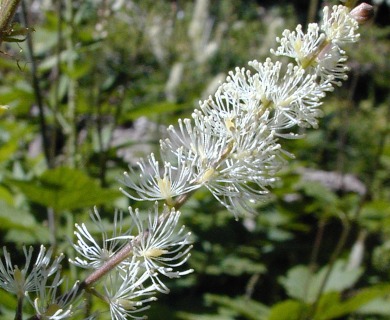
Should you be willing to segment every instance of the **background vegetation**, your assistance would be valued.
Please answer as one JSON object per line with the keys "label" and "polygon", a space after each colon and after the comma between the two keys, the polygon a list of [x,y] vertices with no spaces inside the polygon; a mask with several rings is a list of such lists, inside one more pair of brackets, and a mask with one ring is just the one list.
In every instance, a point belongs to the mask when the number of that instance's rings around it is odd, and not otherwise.
{"label": "background vegetation", "polygon": [[[69,240],[73,237],[73,223],[89,222],[88,212],[95,204],[110,222],[116,207],[126,211],[129,204],[147,208],[151,204],[131,203],[118,192],[120,174],[142,157],[154,150],[167,125],[174,124],[179,117],[189,117],[197,102],[212,93],[230,70],[237,66],[246,66],[248,60],[264,60],[283,29],[315,20],[322,3],[296,0],[274,1],[207,1],[36,0],[25,1],[15,17],[19,24],[36,29],[21,43],[3,43],[0,64],[0,104],[11,107],[0,118],[0,243],[13,252],[16,263],[23,244],[38,246],[43,243],[72,258],[73,254]],[[167,284],[172,290],[169,295],[161,295],[148,313],[150,319],[224,320],[235,319],[302,319],[302,314],[309,314],[311,319],[390,319],[390,44],[389,5],[377,1],[375,21],[361,28],[361,42],[349,49],[350,78],[344,85],[326,98],[320,129],[306,131],[304,140],[290,140],[286,149],[296,155],[274,189],[272,199],[260,207],[258,215],[245,217],[237,221],[206,192],[199,191],[183,209],[183,223],[193,232],[194,248],[188,265],[196,270],[192,275]],[[0,318],[11,319],[16,302],[7,292],[0,291]],[[71,280],[82,277],[83,273],[69,265],[65,271]],[[92,310],[99,306],[91,300]]]}

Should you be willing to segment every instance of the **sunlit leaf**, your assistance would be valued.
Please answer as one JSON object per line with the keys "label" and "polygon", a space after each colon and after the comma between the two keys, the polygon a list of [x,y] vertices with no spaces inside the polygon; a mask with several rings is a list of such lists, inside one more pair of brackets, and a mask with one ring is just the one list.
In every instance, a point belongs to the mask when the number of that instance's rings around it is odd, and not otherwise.
{"label": "sunlit leaf", "polygon": [[268,318],[268,320],[299,320],[304,313],[306,309],[305,305],[297,301],[291,300],[287,300],[282,302],[281,302],[274,305],[270,310],[270,314]]}
{"label": "sunlit leaf", "polygon": [[[323,267],[319,272],[315,273],[311,272],[308,266],[296,266],[289,270],[286,276],[280,278],[280,282],[284,287],[290,297],[298,299],[308,303],[313,303],[317,298],[322,288],[322,293],[333,291],[342,291],[354,285],[361,275],[363,271],[361,268],[348,269],[345,261],[339,260],[334,264],[328,277],[327,276],[329,266]],[[326,281],[324,287],[323,285],[323,281]]]}
{"label": "sunlit leaf", "polygon": [[338,318],[349,314],[357,310],[373,300],[383,296],[388,295],[390,289],[390,285],[380,285],[360,290],[350,298],[344,300],[337,303],[329,304],[324,308],[321,309],[316,315],[315,320],[325,320]]}

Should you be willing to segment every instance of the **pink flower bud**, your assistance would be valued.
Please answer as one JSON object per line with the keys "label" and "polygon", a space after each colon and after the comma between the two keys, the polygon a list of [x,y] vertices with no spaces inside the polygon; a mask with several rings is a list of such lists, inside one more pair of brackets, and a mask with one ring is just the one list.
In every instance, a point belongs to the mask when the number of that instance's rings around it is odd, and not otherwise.
{"label": "pink flower bud", "polygon": [[374,13],[373,6],[370,5],[366,3],[362,3],[350,11],[350,15],[360,24],[363,24],[369,21],[374,15]]}

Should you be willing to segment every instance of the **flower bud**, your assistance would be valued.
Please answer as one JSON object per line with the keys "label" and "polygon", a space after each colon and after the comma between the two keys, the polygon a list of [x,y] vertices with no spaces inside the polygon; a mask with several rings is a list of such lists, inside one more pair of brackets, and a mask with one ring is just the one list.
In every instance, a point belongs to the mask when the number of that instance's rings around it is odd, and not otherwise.
{"label": "flower bud", "polygon": [[373,6],[370,5],[366,3],[362,3],[350,11],[350,15],[360,24],[363,24],[369,21],[374,15],[374,11]]}

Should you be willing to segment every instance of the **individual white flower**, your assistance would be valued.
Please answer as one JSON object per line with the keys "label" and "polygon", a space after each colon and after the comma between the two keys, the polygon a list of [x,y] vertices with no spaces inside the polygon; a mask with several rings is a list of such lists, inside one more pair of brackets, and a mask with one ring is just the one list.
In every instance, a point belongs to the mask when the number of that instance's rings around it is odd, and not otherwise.
{"label": "individual white flower", "polygon": [[79,267],[90,269],[97,269],[100,267],[125,245],[124,241],[117,238],[120,235],[125,235],[126,233],[122,230],[123,222],[123,213],[116,211],[114,218],[114,226],[109,228],[109,233],[107,232],[107,228],[102,221],[97,208],[94,208],[94,210],[90,215],[93,222],[100,232],[100,240],[95,240],[95,238],[88,230],[88,229],[83,222],[81,225],[75,224],[76,231],[74,233],[78,241],[73,246],[80,256],[75,258],[75,260],[70,260],[70,262]]}
{"label": "individual white flower", "polygon": [[124,178],[121,182],[125,184],[130,189],[129,192],[120,187],[120,191],[127,196],[137,201],[146,200],[152,201],[155,200],[165,200],[168,205],[172,205],[174,197],[188,192],[197,187],[188,183],[192,177],[192,172],[190,166],[179,156],[175,164],[165,161],[162,169],[159,163],[155,158],[154,154],[151,154],[148,158],[148,164],[142,158],[138,165],[141,172],[137,173],[132,168],[129,175],[126,171],[124,174]]}
{"label": "individual white flower", "polygon": [[331,8],[331,12],[328,6],[324,7],[323,12],[323,20],[321,24],[321,29],[325,34],[328,41],[339,45],[340,44],[359,41],[358,40],[360,36],[357,32],[358,28],[358,23],[349,13],[349,9],[346,7],[341,5],[337,6],[336,5]]}
{"label": "individual white flower", "polygon": [[276,180],[275,175],[285,163],[282,152],[273,132],[268,130],[267,126],[262,126],[260,130],[248,131],[236,139],[228,156],[217,166],[212,170],[210,169],[207,175],[204,179],[204,184],[218,200],[232,212],[237,219],[240,214],[246,212],[254,212],[253,204],[265,201],[268,197],[268,189]]}
{"label": "individual white flower", "polygon": [[345,63],[347,59],[344,51],[340,49],[338,45],[326,40],[325,34],[321,32],[317,23],[310,23],[306,34],[302,30],[302,26],[298,25],[295,31],[285,30],[282,38],[276,38],[280,45],[276,50],[271,49],[271,53],[280,56],[287,56],[295,59],[298,65],[309,72],[316,74],[320,77],[320,83],[326,84],[322,91],[331,91],[332,87],[329,83],[341,86],[340,80],[347,80],[346,72],[349,70]]}
{"label": "individual white flower", "polygon": [[142,219],[138,209],[134,211],[129,207],[131,217],[137,228],[139,235],[132,240],[133,252],[134,256],[141,262],[140,267],[145,269],[155,285],[157,290],[167,294],[170,291],[160,278],[160,274],[170,278],[177,278],[192,272],[194,270],[176,271],[174,269],[184,264],[190,256],[189,252],[192,247],[189,238],[191,233],[184,233],[184,226],[178,227],[180,212],[165,206],[163,211],[160,215],[157,202],[154,208],[154,213],[149,213],[147,219]]}
{"label": "individual white flower", "polygon": [[284,30],[282,34],[282,38],[277,37],[276,40],[280,45],[276,50],[272,49],[270,50],[272,54],[279,56],[287,56],[292,58],[296,61],[298,65],[305,68],[309,65],[316,63],[314,58],[318,53],[318,51],[321,45],[325,40],[325,34],[321,33],[320,29],[317,23],[310,23],[307,28],[307,32],[304,33],[300,24],[296,27],[295,31]]}
{"label": "individual white flower", "polygon": [[104,281],[104,295],[110,307],[111,319],[116,320],[127,320],[129,316],[134,319],[144,319],[147,317],[136,315],[151,307],[145,304],[157,300],[154,296],[156,288],[154,284],[145,287],[144,285],[145,281],[149,279],[149,274],[141,271],[139,267],[139,262],[136,261],[136,257],[135,257],[127,263],[127,270],[123,268],[122,272],[116,272],[110,273]]}
{"label": "individual white flower", "polygon": [[38,295],[33,302],[29,295],[28,297],[30,302],[34,308],[37,316],[42,320],[54,320],[71,319],[74,315],[74,310],[73,305],[79,292],[79,284],[77,281],[74,285],[65,295],[58,296],[58,291],[59,287],[63,281],[61,277],[60,271],[58,271],[51,282],[48,281],[49,277],[45,277],[39,288]]}
{"label": "individual white flower", "polygon": [[[315,67],[315,71],[320,78],[321,85],[325,85],[332,84],[332,91],[333,85],[341,86],[342,82],[348,79],[347,71],[348,72],[350,68],[346,65],[347,57],[344,51],[337,46],[331,43],[322,49],[317,58],[317,64]],[[331,90],[323,90],[325,91],[329,91]]]}
{"label": "individual white flower", "polygon": [[206,134],[209,133],[217,137],[222,137],[226,140],[225,144],[229,144],[229,138],[242,131],[249,130],[253,127],[254,123],[261,117],[261,109],[260,107],[261,101],[259,93],[254,90],[253,78],[248,70],[236,68],[236,73],[230,72],[225,83],[221,85],[215,94],[200,104],[200,110],[195,110],[192,116],[196,127]]}
{"label": "individual white flower", "polygon": [[274,130],[278,131],[288,129],[297,125],[307,127],[317,127],[317,118],[321,116],[323,112],[318,108],[322,104],[320,100],[325,96],[326,87],[317,85],[316,75],[306,73],[304,69],[288,63],[285,73],[281,73],[283,65],[279,62],[274,63],[268,58],[265,63],[261,63],[254,61],[249,63],[257,72],[254,76],[257,81],[255,82],[256,90],[261,93],[262,104],[262,108],[266,107],[271,109],[268,125]]}
{"label": "individual white flower", "polygon": [[[205,121],[201,129],[199,125],[193,125],[190,119],[178,120],[179,127],[178,130],[173,126],[168,127],[169,138],[161,142],[161,148],[165,155],[169,158],[169,153],[173,153],[176,157],[182,161],[187,160],[187,164],[191,171],[189,182],[195,188],[200,186],[196,183],[199,173],[203,168],[207,169],[215,163],[219,161],[225,150],[229,147],[227,138],[221,134],[219,136],[213,133],[212,124],[207,125]],[[195,119],[195,123],[197,124],[197,110],[194,111],[193,118]],[[211,123],[213,121],[207,121],[207,123]]]}
{"label": "individual white flower", "polygon": [[42,281],[45,281],[46,277],[49,277],[57,271],[60,267],[60,263],[63,258],[62,254],[51,261],[53,251],[51,247],[48,251],[44,246],[41,246],[37,257],[34,263],[32,265],[32,259],[33,249],[31,246],[27,252],[26,246],[22,248],[25,256],[26,262],[24,267],[20,270],[18,266],[12,264],[11,257],[5,246],[3,250],[5,265],[0,258],[0,287],[7,291],[16,295],[21,299],[26,293],[38,291],[41,285]]}

